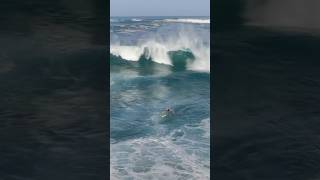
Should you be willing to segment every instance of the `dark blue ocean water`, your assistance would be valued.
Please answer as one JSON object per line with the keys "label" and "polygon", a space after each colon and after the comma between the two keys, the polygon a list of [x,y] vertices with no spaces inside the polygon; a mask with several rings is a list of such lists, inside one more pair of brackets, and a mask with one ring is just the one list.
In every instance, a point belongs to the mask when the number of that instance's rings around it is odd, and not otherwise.
{"label": "dark blue ocean water", "polygon": [[[111,179],[209,179],[210,173],[210,141],[210,76],[209,17],[191,17],[186,18],[176,17],[135,17],[112,17],[111,22],[110,68],[111,74],[110,81],[111,97],[111,146]],[[173,112],[168,114],[164,112],[169,107]]]}
{"label": "dark blue ocean water", "polygon": [[319,92],[320,88],[319,53],[320,42],[318,30],[310,31],[305,29],[285,28],[273,28],[250,26],[243,26],[237,28],[216,30],[214,36],[215,40],[213,69],[214,73],[214,128],[214,178],[229,180],[239,179],[254,180],[294,180],[319,179],[320,160],[319,141],[319,105],[320,99]]}
{"label": "dark blue ocean water", "polygon": [[106,28],[105,15],[107,2],[99,1],[85,0],[78,3],[66,0],[56,1],[30,0],[31,1],[3,0],[0,6],[0,16],[1,20],[0,33],[0,180],[56,180],[60,179],[71,180],[106,179],[109,155],[107,150],[106,139],[108,128],[108,112],[106,108],[108,104],[107,84],[108,69],[106,48]]}

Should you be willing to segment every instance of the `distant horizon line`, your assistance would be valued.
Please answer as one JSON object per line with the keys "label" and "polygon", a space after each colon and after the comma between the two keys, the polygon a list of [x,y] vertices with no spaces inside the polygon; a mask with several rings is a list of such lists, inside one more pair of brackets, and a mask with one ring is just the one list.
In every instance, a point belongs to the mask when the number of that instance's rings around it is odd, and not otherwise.
{"label": "distant horizon line", "polygon": [[210,15],[166,15],[168,16],[162,15],[140,15],[134,16],[130,15],[124,16],[126,15],[110,15],[110,17],[210,17]]}

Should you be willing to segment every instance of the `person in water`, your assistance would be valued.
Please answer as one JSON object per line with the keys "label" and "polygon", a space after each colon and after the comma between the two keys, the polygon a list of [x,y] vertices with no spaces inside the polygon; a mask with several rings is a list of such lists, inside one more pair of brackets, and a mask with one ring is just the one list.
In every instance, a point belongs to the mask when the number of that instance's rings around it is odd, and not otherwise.
{"label": "person in water", "polygon": [[168,108],[167,109],[166,111],[168,115],[171,114],[173,114],[174,113],[172,109]]}
{"label": "person in water", "polygon": [[161,113],[161,117],[166,117],[170,116],[174,114],[172,109],[168,108],[167,108]]}

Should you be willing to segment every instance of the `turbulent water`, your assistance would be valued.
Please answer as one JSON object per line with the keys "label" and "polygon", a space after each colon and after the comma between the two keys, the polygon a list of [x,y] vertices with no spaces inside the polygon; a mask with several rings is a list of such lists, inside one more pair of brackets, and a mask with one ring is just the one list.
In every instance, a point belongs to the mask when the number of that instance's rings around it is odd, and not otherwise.
{"label": "turbulent water", "polygon": [[106,41],[105,15],[107,2],[86,0],[76,3],[68,0],[54,1],[32,0],[28,1],[10,0],[1,1],[0,10],[1,23],[0,28],[0,157],[0,180],[56,180],[60,179],[71,180],[106,179],[109,155],[106,143],[106,138],[108,130],[108,112],[105,107],[109,105],[107,90],[108,86],[107,79],[108,73],[107,55],[105,47]]}
{"label": "turbulent water", "polygon": [[247,26],[220,31],[215,31],[214,38],[215,47],[214,52],[214,96],[215,105],[214,112],[214,126],[216,130],[214,134],[214,178],[229,180],[239,179],[266,180],[314,180],[320,178],[319,123],[319,106],[320,98],[319,94],[320,86],[319,55],[320,39],[315,30],[311,33],[298,29],[276,29]]}
{"label": "turbulent water", "polygon": [[[186,18],[172,17],[140,17],[136,18],[128,17],[112,17],[110,30],[111,36],[110,57],[111,121],[111,134],[110,157],[111,179],[209,179],[210,175],[210,109],[210,56],[209,40],[210,34],[209,24],[209,17],[190,17]],[[162,112],[168,107],[174,111],[164,117]]]}

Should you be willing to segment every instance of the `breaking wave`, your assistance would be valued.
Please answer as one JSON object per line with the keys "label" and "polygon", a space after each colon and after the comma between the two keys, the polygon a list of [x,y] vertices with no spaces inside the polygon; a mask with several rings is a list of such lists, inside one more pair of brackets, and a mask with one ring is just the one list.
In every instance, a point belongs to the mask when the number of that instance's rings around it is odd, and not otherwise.
{"label": "breaking wave", "polygon": [[143,56],[155,62],[162,64],[171,65],[175,65],[177,58],[179,62],[183,63],[182,60],[186,65],[186,69],[191,70],[197,71],[210,72],[210,49],[209,44],[211,43],[207,40],[203,40],[200,35],[191,30],[182,30],[176,34],[169,35],[165,37],[152,37],[137,43],[133,45],[124,45],[117,43],[112,44],[110,48],[110,52],[112,55],[119,56],[123,59],[133,61],[137,61]]}

